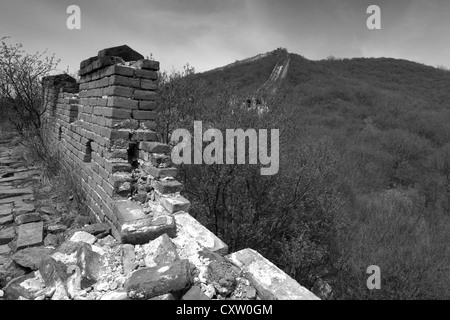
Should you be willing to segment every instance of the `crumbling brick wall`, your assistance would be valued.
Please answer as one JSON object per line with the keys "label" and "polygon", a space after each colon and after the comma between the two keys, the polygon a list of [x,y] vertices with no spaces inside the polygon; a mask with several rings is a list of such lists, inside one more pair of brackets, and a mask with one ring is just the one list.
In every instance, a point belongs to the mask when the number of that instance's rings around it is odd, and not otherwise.
{"label": "crumbling brick wall", "polygon": [[[51,76],[43,79],[45,101],[47,108],[45,115],[45,130],[51,148],[56,148],[61,151],[62,161],[85,192],[89,209],[98,220],[108,222],[113,226],[114,236],[120,239],[124,236],[123,226],[133,220],[124,210],[134,204],[123,202],[131,198],[143,204],[155,207],[159,205],[170,214],[179,211],[187,211],[190,203],[178,193],[182,190],[182,184],[175,180],[177,169],[171,166],[168,146],[157,142],[156,125],[157,72],[159,68],[159,62],[147,60],[129,48],[118,47],[101,51],[97,56],[81,62],[79,88],[74,79],[66,75]],[[134,220],[140,220],[143,216],[137,215]]]}

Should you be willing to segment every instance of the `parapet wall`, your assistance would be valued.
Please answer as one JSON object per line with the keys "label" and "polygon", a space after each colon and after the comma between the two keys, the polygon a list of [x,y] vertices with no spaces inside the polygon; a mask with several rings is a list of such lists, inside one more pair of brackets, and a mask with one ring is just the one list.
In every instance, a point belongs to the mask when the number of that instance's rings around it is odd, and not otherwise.
{"label": "parapet wall", "polygon": [[[146,60],[138,53],[126,46],[101,50],[97,56],[80,62],[80,82],[66,75],[51,76],[43,79],[45,103],[44,126],[46,140],[50,148],[55,148],[60,151],[62,163],[85,194],[89,211],[98,221],[110,223],[115,238],[123,243],[137,245],[146,244],[166,233],[177,247],[181,258],[189,260],[195,265],[199,260],[198,253],[206,249],[224,256],[228,253],[228,246],[188,214],[190,202],[179,194],[184,186],[176,180],[177,169],[172,166],[169,146],[157,142],[156,126],[157,86],[159,62]],[[272,299],[318,299],[314,295],[253,250],[248,249],[229,255],[229,260],[245,271],[261,298]]]}

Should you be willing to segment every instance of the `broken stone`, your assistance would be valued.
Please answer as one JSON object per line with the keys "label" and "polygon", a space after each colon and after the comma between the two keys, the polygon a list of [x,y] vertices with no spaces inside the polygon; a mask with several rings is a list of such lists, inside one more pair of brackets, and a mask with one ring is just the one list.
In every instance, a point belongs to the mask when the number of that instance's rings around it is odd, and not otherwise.
{"label": "broken stone", "polygon": [[182,297],[182,300],[211,300],[210,298],[203,293],[200,287],[196,286],[192,286],[188,292]]}
{"label": "broken stone", "polygon": [[113,56],[122,58],[125,62],[133,61],[142,60],[145,58],[140,54],[126,45],[122,45],[122,46],[113,47],[105,49],[102,50],[98,52],[98,56],[99,58],[109,56]]}
{"label": "broken stone", "polygon": [[0,230],[0,245],[8,244],[10,242],[15,238],[15,231],[14,227],[10,227]]}
{"label": "broken stone", "polygon": [[23,297],[29,300],[34,299],[34,298],[33,294],[29,292],[23,287],[20,284],[26,280],[34,277],[34,273],[29,273],[29,274],[21,276],[12,280],[3,288],[6,301],[7,300],[16,300],[20,298],[18,297]]}
{"label": "broken stone", "polygon": [[57,225],[49,225],[47,228],[47,232],[49,233],[56,234],[64,232],[68,229],[67,228],[65,225],[59,224],[55,224]]}
{"label": "broken stone", "polygon": [[176,247],[167,234],[163,234],[163,235],[154,240],[149,243],[142,246],[145,254],[144,259],[146,267],[155,267],[161,265],[166,265],[174,262],[180,259],[177,252]]}
{"label": "broken stone", "polygon": [[128,300],[128,296],[126,292],[108,292],[102,296],[100,300]]}
{"label": "broken stone", "polygon": [[58,236],[57,236],[53,234],[49,234],[45,237],[44,242],[44,246],[48,247],[48,246],[56,248],[59,244],[59,240]]}
{"label": "broken stone", "polygon": [[157,300],[164,301],[177,300],[173,294],[172,293],[168,293],[163,295],[162,295],[148,299],[149,300]]}
{"label": "broken stone", "polygon": [[44,282],[47,287],[52,287],[61,282],[65,283],[68,277],[66,265],[61,262],[57,261],[53,258],[48,256],[43,259],[39,268],[40,274]]}
{"label": "broken stone", "polygon": [[15,278],[25,275],[27,273],[25,269],[17,265],[12,259],[8,258],[0,257],[0,288],[6,286],[8,282]]}
{"label": "broken stone", "polygon": [[236,286],[236,279],[239,275],[239,269],[234,266],[229,262],[221,262],[216,260],[212,260],[208,266],[208,272],[207,276],[208,280],[215,288],[218,293],[224,296],[231,294],[234,290]]}
{"label": "broken stone", "polygon": [[86,279],[89,284],[89,282],[93,283],[97,282],[100,278],[103,271],[103,257],[98,253],[94,252],[89,244],[83,243],[81,247],[78,249],[76,257],[77,257],[77,265],[81,268],[82,272],[82,277]]}
{"label": "broken stone", "polygon": [[144,244],[150,241],[155,239],[164,234],[166,234],[171,237],[176,237],[176,227],[175,220],[172,216],[168,215],[160,215],[155,217],[148,217],[135,221],[124,223],[121,228],[122,238],[122,243],[139,244]]}
{"label": "broken stone", "polygon": [[18,251],[12,258],[14,262],[23,267],[28,268],[32,270],[38,270],[42,262],[46,257],[50,255],[51,250],[43,247],[36,247],[32,248],[28,248]]}
{"label": "broken stone", "polygon": [[127,281],[125,287],[129,297],[133,299],[148,299],[168,293],[180,291],[186,288],[189,284],[191,280],[190,267],[188,260],[179,260],[170,265],[160,266],[153,268],[145,268],[135,271]]}
{"label": "broken stone", "polygon": [[106,223],[95,223],[97,224],[92,224],[84,227],[82,230],[95,236],[99,239],[103,238],[110,234],[111,230],[111,227]]}
{"label": "broken stone", "polygon": [[2,204],[4,205],[0,205],[0,217],[6,216],[12,214],[13,210],[13,205],[11,204]]}
{"label": "broken stone", "polygon": [[250,282],[257,291],[262,300],[321,300],[307,289],[303,287],[281,270],[257,252],[251,249],[245,249],[227,256],[229,260],[237,266],[244,270],[244,275]]}
{"label": "broken stone", "polygon": [[76,231],[70,239],[70,241],[75,242],[81,242],[86,243],[91,245],[95,243],[96,239],[96,237],[91,234],[84,231],[78,231],[77,233]]}
{"label": "broken stone", "polygon": [[18,205],[15,206],[13,211],[16,217],[17,216],[33,212],[36,210],[35,206],[32,204],[27,204],[22,202]]}
{"label": "broken stone", "polygon": [[35,213],[27,213],[29,214],[24,214],[16,217],[15,221],[17,225],[28,223],[41,221],[41,218],[39,214]]}
{"label": "broken stone", "polygon": [[135,256],[134,246],[129,244],[124,244],[122,247],[122,261],[124,274],[126,275],[130,273],[135,270],[136,267]]}
{"label": "broken stone", "polygon": [[18,230],[17,249],[19,250],[23,248],[35,246],[39,246],[43,244],[43,222],[28,223],[18,226]]}

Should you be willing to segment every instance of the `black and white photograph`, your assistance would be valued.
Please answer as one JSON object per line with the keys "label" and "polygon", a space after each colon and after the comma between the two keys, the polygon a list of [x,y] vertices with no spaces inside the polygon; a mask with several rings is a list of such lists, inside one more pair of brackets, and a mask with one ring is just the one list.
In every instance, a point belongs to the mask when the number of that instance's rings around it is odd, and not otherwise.
{"label": "black and white photograph", "polygon": [[305,307],[321,312],[320,301],[365,300],[450,300],[450,31],[450,1],[446,0],[67,0],[1,0],[0,5],[0,301],[0,306],[8,300],[142,300],[153,300],[142,306],[175,317],[259,316],[280,318],[283,312],[296,312]]}

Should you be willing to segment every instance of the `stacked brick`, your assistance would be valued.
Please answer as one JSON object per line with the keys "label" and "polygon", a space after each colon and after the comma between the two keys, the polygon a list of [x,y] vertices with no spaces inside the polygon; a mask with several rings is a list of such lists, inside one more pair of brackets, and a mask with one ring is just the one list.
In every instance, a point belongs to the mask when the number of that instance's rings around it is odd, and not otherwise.
{"label": "stacked brick", "polygon": [[[156,128],[157,80],[158,62],[142,59],[135,61],[124,61],[131,55],[134,59],[142,56],[128,48],[120,52],[120,56],[108,56],[119,52],[113,48],[100,51],[98,56],[83,61],[80,66],[79,92],[75,94],[68,84],[74,82],[71,78],[61,82],[71,89],[66,90],[57,84],[57,76],[44,79],[45,95],[49,107],[46,114],[48,127],[53,136],[52,146],[57,146],[63,156],[62,160],[86,194],[87,205],[91,211],[99,220],[108,222],[112,225],[116,238],[121,238],[124,223],[130,223],[133,217],[126,210],[130,211],[135,206],[130,204],[123,206],[123,202],[139,191],[143,195],[140,202],[144,204],[149,201],[162,206],[167,214],[188,210],[191,203],[180,195],[183,185],[175,180],[178,171],[171,164],[169,146],[157,142]],[[138,182],[142,176],[145,183],[144,189]],[[137,215],[133,220],[141,220],[143,216]],[[120,201],[122,205],[116,204]]]}

